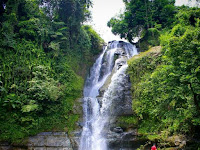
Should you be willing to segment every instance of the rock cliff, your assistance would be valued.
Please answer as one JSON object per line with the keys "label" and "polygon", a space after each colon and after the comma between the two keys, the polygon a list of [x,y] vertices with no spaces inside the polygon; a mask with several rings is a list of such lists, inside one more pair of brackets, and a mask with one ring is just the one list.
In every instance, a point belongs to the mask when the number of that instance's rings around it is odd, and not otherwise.
{"label": "rock cliff", "polygon": [[[126,75],[121,83],[118,87],[114,87],[116,88],[115,94],[114,92],[112,99],[111,111],[111,118],[109,121],[108,125],[107,130],[104,131],[106,135],[107,140],[109,149],[112,150],[117,150],[121,149],[126,150],[136,148],[138,148],[142,142],[143,145],[144,141],[138,140],[138,136],[136,127],[127,123],[126,124],[122,118],[125,118],[134,115],[132,109],[131,83],[128,75]],[[100,88],[98,97],[99,103],[102,103],[102,99],[105,92],[108,88],[111,82],[112,75],[124,65],[127,63],[128,58],[126,49],[124,48],[125,44],[124,42],[120,42],[117,46],[117,48],[114,54],[114,61],[115,59],[113,66],[114,66],[111,74],[107,79],[104,85]],[[105,73],[106,64],[107,59],[103,59],[103,64],[101,70],[101,74]]]}
{"label": "rock cliff", "polygon": [[32,137],[30,137],[22,143],[14,144],[11,145],[7,143],[2,143],[0,146],[0,150],[73,150],[73,147],[69,138],[66,132],[44,132]]}

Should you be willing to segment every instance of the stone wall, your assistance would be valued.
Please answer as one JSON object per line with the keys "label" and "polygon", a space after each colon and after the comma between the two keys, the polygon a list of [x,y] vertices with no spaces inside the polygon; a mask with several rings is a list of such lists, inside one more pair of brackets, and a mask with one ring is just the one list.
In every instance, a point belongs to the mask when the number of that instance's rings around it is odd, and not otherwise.
{"label": "stone wall", "polygon": [[15,144],[11,145],[7,143],[1,143],[0,146],[0,150],[73,150],[73,148],[70,140],[66,132],[44,132],[32,137],[30,137],[24,141],[20,144]]}

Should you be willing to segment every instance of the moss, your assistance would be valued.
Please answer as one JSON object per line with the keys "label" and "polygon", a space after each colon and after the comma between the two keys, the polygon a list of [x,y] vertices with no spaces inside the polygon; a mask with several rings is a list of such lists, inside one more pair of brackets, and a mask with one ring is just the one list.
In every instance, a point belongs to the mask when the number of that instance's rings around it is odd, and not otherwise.
{"label": "moss", "polygon": [[130,129],[128,128],[134,129],[132,128],[137,128],[138,120],[139,119],[135,116],[121,116],[116,119],[117,125],[121,127],[126,130]]}
{"label": "moss", "polygon": [[134,94],[134,90],[137,86],[137,85],[141,80],[144,75],[149,73],[153,72],[153,71],[161,62],[161,46],[155,46],[157,47],[152,47],[152,48],[145,52],[141,52],[140,54],[133,57],[128,61],[128,65],[129,65],[128,69],[128,73],[130,76],[131,81],[132,85],[132,91]]}
{"label": "moss", "polygon": [[142,52],[137,55],[136,55],[133,57],[128,61],[129,63],[129,64],[133,61],[139,58],[141,59],[141,58],[152,54],[153,53],[160,53],[161,51],[161,46],[155,46],[157,47],[153,47],[148,50],[149,51]]}
{"label": "moss", "polygon": [[120,121],[125,123],[128,124],[137,124],[138,121],[136,117],[134,116],[123,116],[119,118]]}

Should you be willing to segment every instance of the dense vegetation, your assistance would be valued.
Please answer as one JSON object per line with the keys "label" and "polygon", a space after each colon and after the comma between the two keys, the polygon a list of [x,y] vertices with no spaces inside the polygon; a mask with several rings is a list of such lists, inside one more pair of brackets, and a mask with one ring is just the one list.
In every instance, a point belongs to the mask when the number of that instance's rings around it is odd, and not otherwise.
{"label": "dense vegetation", "polygon": [[89,0],[85,1],[81,0],[8,0],[2,0],[0,11],[0,100],[0,141],[8,141],[15,142],[27,136],[35,134],[42,131],[57,130],[65,130],[70,131],[79,117],[73,111],[74,104],[76,99],[81,96],[83,84],[83,79],[87,71],[88,66],[92,64],[94,56],[100,53],[103,41],[95,31],[90,26],[82,25],[83,22],[90,18],[90,14],[88,9],[91,4]]}
{"label": "dense vegetation", "polygon": [[[161,142],[170,136],[180,134],[194,138],[199,138],[200,126],[200,50],[200,8],[191,8],[182,6],[184,7],[174,7],[175,11],[174,18],[170,16],[165,16],[172,19],[159,22],[159,18],[153,23],[157,25],[160,24],[162,28],[158,29],[150,28],[147,31],[154,30],[159,33],[157,39],[152,36],[148,36],[148,40],[156,40],[158,45],[161,45],[163,51],[150,50],[132,58],[129,62],[129,68],[128,72],[130,76],[132,84],[133,102],[133,110],[138,121],[135,123],[137,124],[139,133],[146,135],[146,134],[150,135],[149,139],[154,140],[156,139]],[[155,43],[148,43],[148,47],[157,45]],[[198,147],[193,148],[198,150]],[[127,4],[131,5],[131,2]],[[160,14],[162,14],[161,10]]]}
{"label": "dense vegetation", "polygon": [[[151,140],[157,140],[161,142],[166,142],[167,137],[178,134],[187,135],[194,138],[199,138],[200,126],[200,68],[200,8],[178,7],[174,6],[174,0],[156,0],[152,1],[146,0],[124,0],[126,7],[125,12],[117,17],[113,17],[108,23],[108,27],[112,27],[112,32],[132,42],[135,37],[141,37],[137,45],[138,45],[140,51],[145,51],[154,46],[162,46],[162,51],[156,50],[154,49],[161,49],[161,47],[157,47],[132,58],[129,62],[129,68],[128,72],[130,76],[132,84],[133,102],[133,110],[135,113],[135,117],[133,119],[138,128],[139,133],[146,135]],[[194,149],[198,149],[196,146]]]}
{"label": "dense vegetation", "polygon": [[[121,38],[125,38],[126,39],[130,42],[132,43],[135,37],[141,37],[142,39],[143,40],[139,42],[144,42],[144,46],[140,46],[142,50],[146,50],[148,49],[147,45],[151,44],[152,45],[157,45],[159,44],[157,40],[156,39],[158,38],[159,34],[159,30],[165,28],[170,28],[170,27],[174,21],[175,9],[175,5],[174,7],[175,0],[152,0],[154,1],[146,0],[124,0],[124,1],[126,8],[124,14],[120,14],[118,17],[114,17],[108,22],[108,26],[113,28],[112,29],[112,33],[120,35]],[[151,36],[150,40],[149,36]]]}

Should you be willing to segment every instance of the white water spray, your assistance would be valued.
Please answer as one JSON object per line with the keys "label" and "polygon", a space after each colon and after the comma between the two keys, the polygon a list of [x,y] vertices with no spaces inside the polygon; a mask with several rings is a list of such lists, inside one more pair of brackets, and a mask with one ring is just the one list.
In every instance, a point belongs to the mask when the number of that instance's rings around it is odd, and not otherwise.
{"label": "white water spray", "polygon": [[[81,137],[80,145],[79,150],[107,150],[106,131],[106,126],[109,121],[112,110],[111,111],[112,100],[116,97],[118,92],[122,92],[120,87],[123,83],[123,79],[124,79],[126,75],[125,73],[128,66],[125,61],[120,67],[116,67],[119,60],[120,59],[116,60],[116,65],[114,59],[114,55],[118,48],[124,48],[125,50],[126,56],[123,56],[123,61],[131,57],[137,53],[136,47],[128,43],[115,41],[110,44],[107,49],[105,48],[91,69],[90,74],[87,79],[85,84],[84,91],[84,97],[83,101],[84,101],[83,107],[84,113],[84,125]],[[111,82],[104,94],[100,103],[97,97],[99,94],[99,90],[104,84],[110,75],[113,70],[114,64],[116,70],[111,79]],[[103,72],[102,74],[102,70],[104,70]],[[100,105],[101,102],[101,107]]]}

